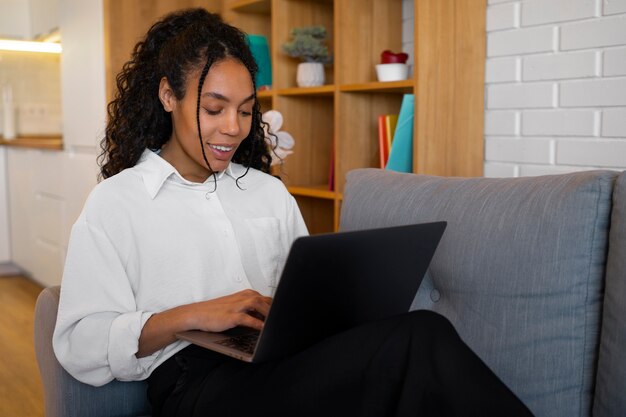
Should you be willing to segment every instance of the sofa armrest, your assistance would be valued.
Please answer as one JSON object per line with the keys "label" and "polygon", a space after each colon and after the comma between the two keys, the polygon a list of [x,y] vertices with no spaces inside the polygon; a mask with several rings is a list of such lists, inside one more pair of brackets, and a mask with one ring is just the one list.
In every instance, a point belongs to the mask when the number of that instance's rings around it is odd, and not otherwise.
{"label": "sofa armrest", "polygon": [[[589,416],[594,397],[605,271],[609,233],[613,191],[617,173],[612,171],[586,171],[560,175],[514,178],[460,178],[396,173],[388,170],[362,169],[347,173],[341,216],[342,231],[446,220],[448,226],[419,289],[412,308],[433,310],[448,318],[466,343],[536,415]],[[623,395],[623,379],[611,378],[613,392]],[[614,368],[618,361],[609,359],[608,365]],[[616,316],[623,322],[623,310]]]}
{"label": "sofa armrest", "polygon": [[101,387],[95,387],[79,382],[66,372],[57,361],[52,346],[52,338],[56,321],[60,292],[60,286],[45,288],[39,296],[36,305],[35,313],[34,332],[35,350],[44,389],[45,399],[45,417],[78,417],[137,416],[150,414],[150,408],[147,398],[145,382],[127,382],[113,381]]}

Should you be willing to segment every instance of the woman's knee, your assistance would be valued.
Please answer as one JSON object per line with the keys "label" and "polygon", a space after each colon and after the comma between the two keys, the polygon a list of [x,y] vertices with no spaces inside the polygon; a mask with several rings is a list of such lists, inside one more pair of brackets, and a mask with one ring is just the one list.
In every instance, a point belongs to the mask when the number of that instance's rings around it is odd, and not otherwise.
{"label": "woman's knee", "polygon": [[452,326],[449,320],[444,316],[436,312],[429,310],[421,309],[419,310],[414,310],[407,313],[407,317],[411,320],[419,323],[428,324],[436,326]]}
{"label": "woman's knee", "polygon": [[426,335],[434,339],[438,336],[457,336],[456,330],[450,321],[444,316],[431,310],[417,310],[407,313],[406,318],[407,322],[413,330],[415,332],[423,336]]}

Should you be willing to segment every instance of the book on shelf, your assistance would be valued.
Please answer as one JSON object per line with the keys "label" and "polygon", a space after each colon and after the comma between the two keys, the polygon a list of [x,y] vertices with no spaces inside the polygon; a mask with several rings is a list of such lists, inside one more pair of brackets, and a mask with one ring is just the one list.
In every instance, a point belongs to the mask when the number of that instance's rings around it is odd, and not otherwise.
{"label": "book on shelf", "polygon": [[335,148],[334,137],[333,139],[331,149],[329,168],[329,172],[328,189],[330,191],[334,191],[335,189]]}
{"label": "book on shelf", "polygon": [[387,143],[387,160],[389,156],[389,151],[391,150],[393,139],[395,132],[399,115],[397,114],[390,114],[385,116],[385,123]]}
{"label": "book on shelf", "polygon": [[387,115],[380,115],[378,118],[378,133],[379,155],[379,162],[380,168],[384,169],[387,163],[394,133],[398,118],[398,115],[394,114],[389,114]]}
{"label": "book on shelf", "polygon": [[380,168],[384,168],[386,164],[388,157],[388,146],[387,135],[386,130],[385,115],[378,115],[378,134],[379,156],[379,162]]}
{"label": "book on shelf", "polygon": [[389,157],[386,165],[386,169],[402,172],[412,172],[413,164],[413,136],[414,94],[404,94],[395,130],[392,141],[392,145],[389,151]]}

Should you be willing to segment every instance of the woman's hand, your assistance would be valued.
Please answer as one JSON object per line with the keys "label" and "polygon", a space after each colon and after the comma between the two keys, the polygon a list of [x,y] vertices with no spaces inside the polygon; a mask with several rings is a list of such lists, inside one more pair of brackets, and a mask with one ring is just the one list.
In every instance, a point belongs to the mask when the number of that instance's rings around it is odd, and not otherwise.
{"label": "woman's hand", "polygon": [[181,306],[152,315],[145,324],[140,335],[138,350],[135,356],[140,357],[147,356],[177,340],[175,334],[182,331],[191,330],[200,330],[218,332],[238,326],[243,326],[261,330],[263,326],[263,322],[269,311],[272,299],[252,290],[244,290],[230,295],[214,299]]}
{"label": "woman's hand", "polygon": [[261,330],[263,326],[263,322],[268,313],[272,300],[270,297],[266,297],[253,290],[245,290],[230,295],[210,300],[189,305],[191,317],[191,328],[207,331],[220,332],[238,326],[243,326]]}

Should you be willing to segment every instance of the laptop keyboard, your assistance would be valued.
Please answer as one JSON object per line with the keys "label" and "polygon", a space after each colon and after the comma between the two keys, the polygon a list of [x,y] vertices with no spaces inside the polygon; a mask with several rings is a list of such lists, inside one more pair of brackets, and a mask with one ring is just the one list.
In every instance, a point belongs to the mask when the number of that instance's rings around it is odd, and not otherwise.
{"label": "laptop keyboard", "polygon": [[237,336],[215,342],[223,346],[230,347],[248,354],[253,354],[259,335],[258,333],[251,333],[253,334],[248,334]]}

